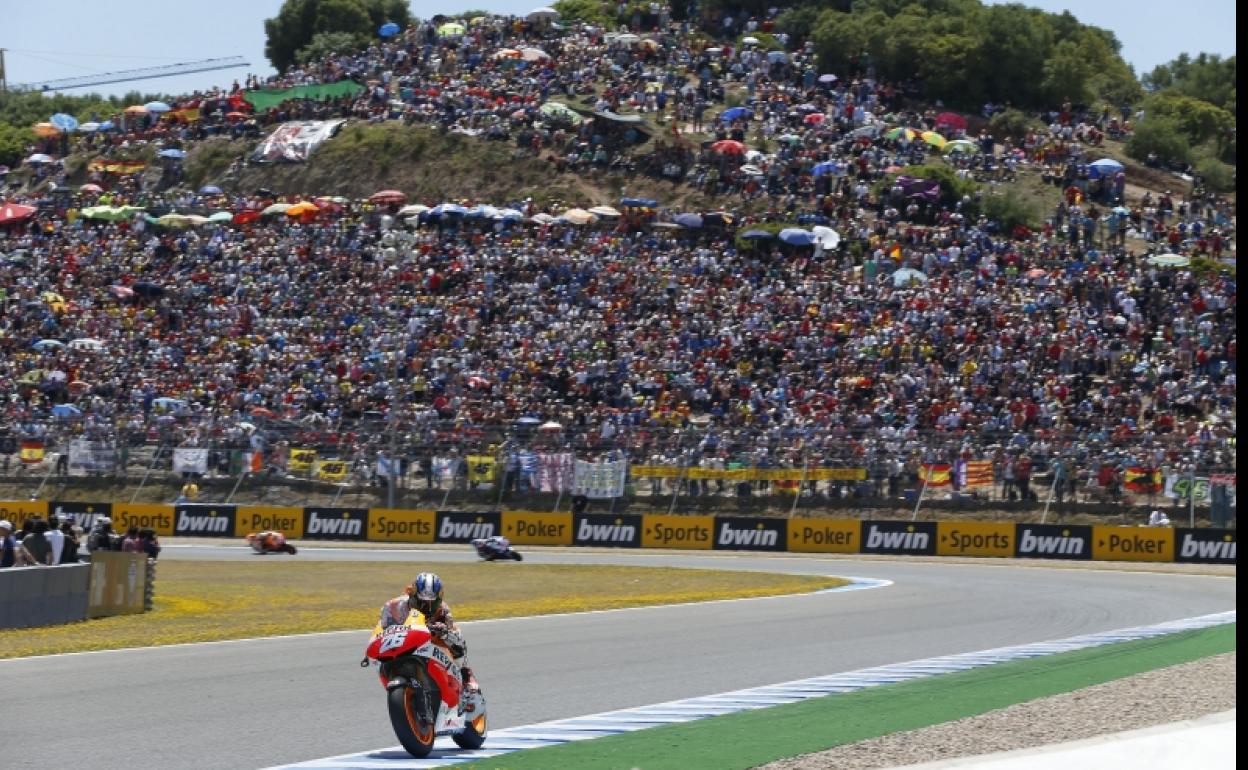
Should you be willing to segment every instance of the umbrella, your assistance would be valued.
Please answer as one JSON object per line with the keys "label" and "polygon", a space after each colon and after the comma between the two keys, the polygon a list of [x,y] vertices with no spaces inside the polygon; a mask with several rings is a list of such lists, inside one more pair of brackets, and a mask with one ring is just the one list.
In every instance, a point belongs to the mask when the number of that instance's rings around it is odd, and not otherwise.
{"label": "umbrella", "polygon": [[490,381],[482,377],[473,375],[467,378],[466,383],[470,388],[487,388],[491,387]]}
{"label": "umbrella", "polygon": [[1112,209],[1112,213],[1122,216],[1127,216],[1131,214],[1130,209],[1123,206],[1118,206]]}
{"label": "umbrella", "polygon": [[109,292],[114,296],[120,299],[126,299],[135,296],[135,291],[128,286],[120,285],[114,285],[109,287]]}
{"label": "umbrella", "polygon": [[554,421],[548,421],[541,424],[538,429],[542,431],[556,431],[563,430],[563,425]]}
{"label": "umbrella", "polygon": [[494,58],[499,59],[516,59],[521,58],[521,53],[518,49],[508,48],[504,48],[495,52]]}
{"label": "umbrella", "polygon": [[542,50],[537,48],[526,47],[520,49],[521,58],[525,61],[532,62],[546,60],[551,58],[549,54]]}
{"label": "umbrella", "polygon": [[1029,278],[1039,278],[1047,276],[1047,273],[1044,269],[1036,267],[1029,270],[1024,275]]}
{"label": "umbrella", "polygon": [[749,119],[753,112],[749,109],[744,107],[733,107],[723,111],[720,116],[720,120],[724,122],[729,122],[741,119]]}
{"label": "umbrella", "polygon": [[621,212],[612,207],[605,205],[600,205],[590,208],[588,211],[593,214],[603,217],[617,217],[621,216]]}
{"label": "umbrella", "polygon": [[827,174],[840,175],[841,169],[837,163],[829,161],[817,164],[813,168],[813,174],[816,178]]}
{"label": "umbrella", "polygon": [[436,31],[438,35],[445,37],[464,35],[466,31],[465,25],[454,22],[447,22],[438,27]]}
{"label": "umbrella", "polygon": [[811,233],[815,236],[817,242],[825,249],[834,249],[840,244],[841,236],[836,231],[831,228],[824,226],[816,226],[811,229]]}
{"label": "umbrella", "polygon": [[1115,160],[1108,158],[1104,158],[1094,162],[1089,165],[1089,175],[1093,178],[1098,178],[1104,176],[1111,176],[1119,172],[1125,170],[1123,164]]}
{"label": "umbrella", "polygon": [[1189,266],[1191,262],[1190,258],[1182,255],[1171,253],[1166,253],[1155,255],[1148,258],[1147,262],[1152,265],[1170,267],[1184,267]]}
{"label": "umbrella", "polygon": [[80,395],[89,390],[91,386],[88,382],[80,380],[72,380],[67,386],[70,393],[76,395]]}
{"label": "umbrella", "polygon": [[100,130],[100,123],[94,122],[93,121],[80,124],[78,130],[82,132],[91,133]]}
{"label": "umbrella", "polygon": [[99,124],[98,130],[102,131],[106,131],[113,130],[115,127],[114,123],[110,120],[111,121],[105,121]]}
{"label": "umbrella", "polygon": [[742,38],[741,42],[745,45],[758,45],[760,42],[758,38],[751,36],[747,36]]}
{"label": "umbrella", "polygon": [[621,198],[620,204],[626,207],[633,207],[654,208],[658,206],[658,202],[654,199],[632,198]]}
{"label": "umbrella", "polygon": [[51,163],[54,159],[48,155],[40,153],[35,153],[28,157],[25,162],[31,164],[38,164]]}
{"label": "umbrella", "polygon": [[85,192],[91,192],[98,193],[103,192],[103,188],[96,184],[92,183],[88,183],[80,186],[79,190]]}
{"label": "umbrella", "polygon": [[35,207],[14,203],[0,203],[0,224],[5,224],[22,220],[32,216],[36,211]]}
{"label": "umbrella", "polygon": [[740,236],[742,239],[751,240],[760,240],[771,239],[775,237],[772,233],[762,230],[753,229],[747,231]]}
{"label": "umbrella", "polygon": [[898,127],[887,132],[883,135],[886,139],[895,140],[903,139],[907,141],[912,140],[918,136],[916,132],[908,128]]}
{"label": "umbrella", "polygon": [[399,24],[392,22],[387,22],[378,29],[379,36],[386,38],[392,37],[400,32]]}
{"label": "umbrella", "polygon": [[165,411],[169,411],[185,407],[187,402],[181,399],[170,397],[160,397],[153,400],[152,405],[159,410]]}
{"label": "umbrella", "polygon": [[172,108],[166,103],[159,101],[153,101],[143,105],[144,110],[148,112],[160,113],[169,112]]}
{"label": "umbrella", "polygon": [[63,348],[66,344],[56,339],[41,339],[31,346],[37,350],[44,351],[51,349]]}
{"label": "umbrella", "polygon": [[572,224],[579,225],[589,224],[595,221],[597,217],[588,211],[578,208],[573,208],[565,212],[560,218]]}
{"label": "umbrella", "polygon": [[902,268],[892,273],[893,286],[899,287],[915,283],[926,283],[928,279],[926,275],[920,271],[912,268]]}
{"label": "umbrella", "polygon": [[391,189],[377,191],[368,198],[369,202],[377,204],[402,204],[406,202],[407,196],[400,191]]}
{"label": "umbrella", "polygon": [[51,411],[53,416],[60,418],[69,419],[81,416],[81,410],[74,406],[69,404],[56,404]]}
{"label": "umbrella", "polygon": [[825,83],[832,83],[837,81],[838,77],[834,74],[828,73],[819,75],[818,82]]}
{"label": "umbrella", "polygon": [[412,204],[403,207],[398,210],[397,214],[404,217],[418,215],[426,212],[430,210],[430,208],[422,204]]}
{"label": "umbrella", "polygon": [[261,215],[283,214],[291,208],[292,204],[286,203],[275,203],[270,205],[261,211]]}
{"label": "umbrella", "polygon": [[142,105],[131,105],[123,111],[125,114],[136,115],[146,115],[148,111],[146,107]]}
{"label": "umbrella", "polygon": [[237,111],[232,111],[225,114],[226,120],[240,120],[245,119],[249,116],[245,113]]}
{"label": "umbrella", "polygon": [[734,216],[727,212],[719,211],[703,213],[703,219],[705,223],[709,225],[730,226],[734,220]]}
{"label": "umbrella", "polygon": [[932,131],[923,131],[920,135],[923,140],[928,144],[938,149],[943,149],[947,142],[947,140],[941,135]]}
{"label": "umbrella", "polygon": [[826,118],[826,114],[817,112],[808,114],[803,118],[803,122],[808,125],[817,125],[823,123]]}
{"label": "umbrella", "polygon": [[80,338],[70,341],[68,347],[74,350],[89,352],[94,352],[102,350],[104,346],[100,340],[92,338]]}
{"label": "umbrella", "polygon": [[697,229],[703,227],[703,219],[700,215],[692,213],[677,214],[673,219],[675,223],[683,227],[691,229]]}
{"label": "umbrella", "polygon": [[303,201],[293,205],[285,212],[287,216],[301,216],[305,214],[313,214],[321,210],[314,204],[307,201]]}
{"label": "umbrella", "polygon": [[213,185],[206,185],[200,188],[199,193],[205,195],[215,195],[223,193],[220,187]]}
{"label": "umbrella", "polygon": [[551,101],[543,104],[538,110],[541,114],[551,118],[565,120],[575,124],[580,124],[583,120],[581,115],[565,104]]}
{"label": "umbrella", "polygon": [[760,176],[764,174],[763,170],[758,166],[750,164],[747,164],[740,167],[739,172],[752,176]]}
{"label": "umbrella", "polygon": [[157,153],[159,157],[175,159],[182,159],[186,157],[186,153],[184,150],[173,148],[161,150],[161,151]]}
{"label": "umbrella", "polygon": [[555,217],[543,212],[534,215],[530,221],[540,224],[549,224],[555,221]]}
{"label": "umbrella", "polygon": [[51,116],[49,122],[62,131],[69,133],[77,129],[79,126],[77,119],[70,115],[63,113],[56,113]]}
{"label": "umbrella", "polygon": [[946,126],[958,130],[966,130],[968,126],[966,119],[959,115],[949,112],[945,112],[937,115],[936,122],[936,126]]}
{"label": "umbrella", "polygon": [[790,245],[801,246],[807,246],[812,245],[815,241],[815,237],[813,233],[804,229],[798,228],[788,228],[781,230],[778,237],[783,242]]}
{"label": "umbrella", "polygon": [[155,223],[163,226],[176,227],[184,227],[191,223],[188,216],[172,212],[155,219]]}
{"label": "umbrella", "polygon": [[45,122],[36,124],[33,128],[33,131],[37,137],[44,138],[49,138],[61,135],[61,130],[51,123]]}
{"label": "umbrella", "polygon": [[558,11],[550,7],[540,7],[528,13],[526,18],[530,21],[535,21],[541,19],[552,19],[560,17]]}
{"label": "umbrella", "polygon": [[721,140],[716,142],[711,147],[711,151],[719,153],[733,155],[743,154],[748,149],[743,143],[733,140]]}
{"label": "umbrella", "polygon": [[640,38],[638,35],[630,33],[617,34],[614,39],[614,41],[632,45],[639,42]]}
{"label": "umbrella", "polygon": [[980,150],[978,146],[974,141],[958,139],[956,140],[947,141],[943,148],[945,153],[955,153],[959,152],[976,153]]}
{"label": "umbrella", "polygon": [[262,417],[271,419],[276,417],[275,412],[263,407],[253,407],[250,413],[254,417]]}
{"label": "umbrella", "polygon": [[208,217],[208,222],[221,223],[229,223],[233,221],[234,215],[227,211],[221,211],[213,214]]}
{"label": "umbrella", "polygon": [[256,221],[260,218],[260,214],[253,210],[245,210],[233,216],[233,224],[245,224]]}
{"label": "umbrella", "polygon": [[768,61],[773,64],[785,62],[788,60],[788,54],[782,51],[772,51],[767,54]]}

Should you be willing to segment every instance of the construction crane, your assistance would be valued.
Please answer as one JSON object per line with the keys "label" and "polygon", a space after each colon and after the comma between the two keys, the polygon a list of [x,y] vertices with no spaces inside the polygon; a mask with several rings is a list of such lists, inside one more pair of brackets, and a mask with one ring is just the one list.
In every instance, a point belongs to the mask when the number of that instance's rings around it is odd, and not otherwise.
{"label": "construction crane", "polygon": [[[242,56],[215,58],[135,69],[126,70],[30,83],[12,85],[13,90],[22,91],[56,91],[138,80],[159,78],[194,73],[251,66],[249,62]],[[0,93],[5,92],[3,57],[4,49],[0,49]]]}

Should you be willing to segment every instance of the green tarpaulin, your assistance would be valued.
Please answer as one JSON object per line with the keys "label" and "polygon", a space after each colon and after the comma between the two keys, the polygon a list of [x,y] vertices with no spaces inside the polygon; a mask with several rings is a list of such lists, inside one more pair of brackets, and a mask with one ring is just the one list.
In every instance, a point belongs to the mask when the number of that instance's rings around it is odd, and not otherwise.
{"label": "green tarpaulin", "polygon": [[329,84],[319,85],[297,86],[284,89],[246,91],[243,98],[258,111],[264,111],[276,106],[287,100],[294,99],[313,99],[318,101],[345,95],[355,95],[364,89],[362,85],[349,80]]}

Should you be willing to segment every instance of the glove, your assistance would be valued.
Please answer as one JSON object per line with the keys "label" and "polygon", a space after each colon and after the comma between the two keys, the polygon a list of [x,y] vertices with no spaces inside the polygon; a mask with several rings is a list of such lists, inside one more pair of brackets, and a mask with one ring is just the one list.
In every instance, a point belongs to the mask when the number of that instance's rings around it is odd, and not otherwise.
{"label": "glove", "polygon": [[444,636],[449,632],[449,628],[447,624],[439,622],[435,622],[427,624],[427,628],[432,635],[440,637]]}

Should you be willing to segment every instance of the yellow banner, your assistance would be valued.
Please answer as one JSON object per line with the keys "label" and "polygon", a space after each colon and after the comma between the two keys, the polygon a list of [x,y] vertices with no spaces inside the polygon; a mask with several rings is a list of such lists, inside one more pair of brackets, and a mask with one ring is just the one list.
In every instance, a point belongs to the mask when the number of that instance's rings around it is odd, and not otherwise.
{"label": "yellow banner", "polygon": [[1166,562],[1174,561],[1175,543],[1174,530],[1169,527],[1152,527],[1106,526],[1098,525],[1093,527],[1092,546],[1092,556],[1094,560]]}
{"label": "yellow banner", "polygon": [[497,465],[495,458],[490,455],[471,455],[467,457],[469,481],[478,483],[495,481]]}
{"label": "yellow banner", "polygon": [[841,553],[858,553],[861,530],[861,522],[854,520],[794,519],[789,522],[788,531],[788,550],[796,552]]}
{"label": "yellow banner", "polygon": [[642,547],[689,549],[711,549],[713,540],[714,516],[683,516],[647,514],[643,516]]}
{"label": "yellow banner", "polygon": [[296,472],[310,470],[316,459],[316,450],[291,448],[289,451],[288,466],[288,470]]}
{"label": "yellow banner", "polygon": [[130,527],[152,528],[158,536],[172,536],[174,532],[174,506],[162,504],[124,503],[114,503],[112,509],[113,530],[124,534]]}
{"label": "yellow banner", "polygon": [[8,520],[18,527],[28,519],[36,517],[46,519],[48,515],[48,501],[0,501],[0,519]]}
{"label": "yellow banner", "polygon": [[965,522],[937,522],[937,554],[943,556],[1014,557],[1015,524],[1007,523]]}
{"label": "yellow banner", "polygon": [[635,478],[671,478],[710,479],[740,481],[847,481],[866,480],[866,468],[809,468],[804,471],[800,468],[744,469],[724,469],[693,467],[683,469],[677,466],[653,466],[635,465],[630,467],[629,472]]}
{"label": "yellow banner", "polygon": [[313,475],[316,479],[333,482],[340,482],[347,478],[349,474],[349,464],[343,460],[332,459],[330,460],[317,460],[313,462]]}
{"label": "yellow banner", "polygon": [[540,513],[520,511],[504,511],[502,515],[502,534],[516,544],[527,545],[572,545],[572,515],[568,513]]}
{"label": "yellow banner", "polygon": [[303,534],[303,509],[299,508],[270,506],[238,506],[236,514],[236,524],[235,535],[241,537],[247,534],[269,530],[280,531],[288,538],[300,538]]}
{"label": "yellow banner", "polygon": [[436,512],[432,510],[411,510],[380,508],[374,508],[369,510],[368,523],[368,540],[382,542],[434,543],[436,523]]}
{"label": "yellow banner", "polygon": [[143,170],[146,164],[142,161],[120,161],[100,159],[93,159],[88,164],[88,170],[93,171],[108,172],[122,174],[127,174],[136,173]]}

